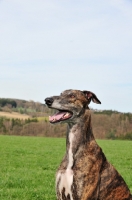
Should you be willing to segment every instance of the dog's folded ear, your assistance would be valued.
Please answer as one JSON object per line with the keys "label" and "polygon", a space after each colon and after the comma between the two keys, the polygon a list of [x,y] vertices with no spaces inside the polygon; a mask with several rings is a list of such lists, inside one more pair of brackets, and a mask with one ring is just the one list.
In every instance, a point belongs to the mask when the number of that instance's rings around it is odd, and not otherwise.
{"label": "dog's folded ear", "polygon": [[85,95],[89,102],[90,104],[91,100],[95,103],[100,104],[101,104],[101,103],[95,94],[89,91],[83,91],[83,92]]}

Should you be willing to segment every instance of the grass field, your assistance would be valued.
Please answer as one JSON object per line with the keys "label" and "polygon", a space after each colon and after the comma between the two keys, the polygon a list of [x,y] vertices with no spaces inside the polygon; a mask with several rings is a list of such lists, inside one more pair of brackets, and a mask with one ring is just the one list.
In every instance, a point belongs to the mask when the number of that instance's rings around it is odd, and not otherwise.
{"label": "grass field", "polygon": [[[5,200],[55,200],[55,172],[64,154],[65,150],[65,139],[59,138],[51,138],[29,137],[5,136],[0,136],[0,154],[1,152],[0,161],[0,200]],[[132,192],[132,142],[128,141],[115,141],[99,140],[98,143],[103,149],[108,159],[118,170],[121,173],[128,185]]]}

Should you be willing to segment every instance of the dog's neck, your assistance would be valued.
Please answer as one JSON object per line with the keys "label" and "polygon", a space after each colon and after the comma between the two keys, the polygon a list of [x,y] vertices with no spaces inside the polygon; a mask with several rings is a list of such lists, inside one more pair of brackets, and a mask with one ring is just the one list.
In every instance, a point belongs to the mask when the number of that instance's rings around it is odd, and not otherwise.
{"label": "dog's neck", "polygon": [[88,109],[86,109],[83,115],[81,115],[78,122],[74,123],[70,123],[68,124],[68,128],[66,142],[67,149],[67,153],[69,152],[69,148],[72,148],[72,151],[74,155],[78,150],[80,146],[83,146],[87,144],[90,144],[91,141],[95,140],[93,135],[91,123],[91,117],[90,110]]}

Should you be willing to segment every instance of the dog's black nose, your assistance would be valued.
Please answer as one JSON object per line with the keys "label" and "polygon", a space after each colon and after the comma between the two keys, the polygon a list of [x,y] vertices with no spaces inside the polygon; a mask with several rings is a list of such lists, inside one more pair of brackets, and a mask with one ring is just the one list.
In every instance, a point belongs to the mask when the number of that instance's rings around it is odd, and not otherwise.
{"label": "dog's black nose", "polygon": [[46,97],[45,102],[48,106],[51,106],[53,102],[53,98],[47,98]]}

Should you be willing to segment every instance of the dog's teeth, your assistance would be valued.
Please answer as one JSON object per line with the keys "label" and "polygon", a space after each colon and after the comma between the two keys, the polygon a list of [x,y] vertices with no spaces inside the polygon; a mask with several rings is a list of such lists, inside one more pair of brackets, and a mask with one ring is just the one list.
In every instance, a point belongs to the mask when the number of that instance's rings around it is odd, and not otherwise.
{"label": "dog's teeth", "polygon": [[63,119],[67,118],[69,115],[68,111],[63,117]]}

